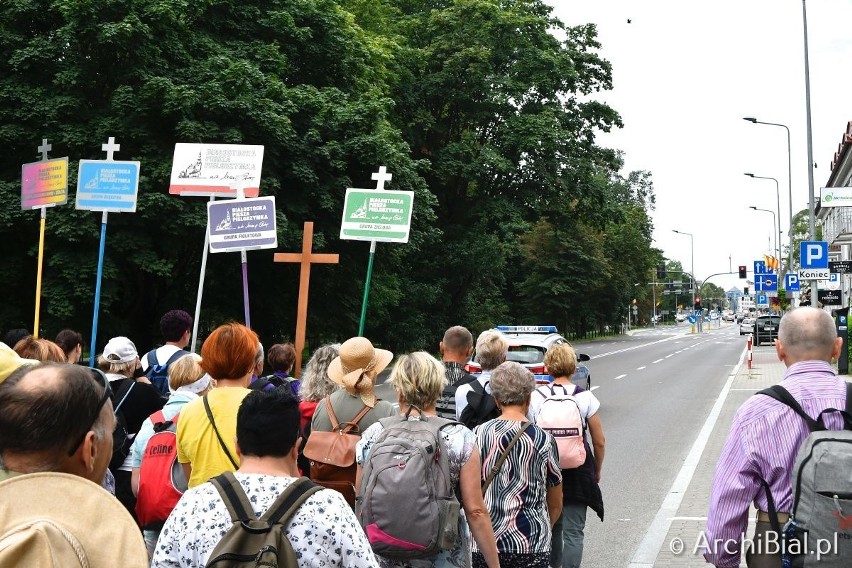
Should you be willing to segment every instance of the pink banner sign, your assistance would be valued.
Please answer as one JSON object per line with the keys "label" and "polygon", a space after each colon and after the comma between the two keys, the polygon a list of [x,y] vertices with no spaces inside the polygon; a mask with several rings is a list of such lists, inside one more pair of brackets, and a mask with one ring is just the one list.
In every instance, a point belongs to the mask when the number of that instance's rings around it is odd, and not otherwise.
{"label": "pink banner sign", "polygon": [[68,197],[68,157],[23,164],[22,169],[21,200],[21,207],[25,210],[66,204]]}

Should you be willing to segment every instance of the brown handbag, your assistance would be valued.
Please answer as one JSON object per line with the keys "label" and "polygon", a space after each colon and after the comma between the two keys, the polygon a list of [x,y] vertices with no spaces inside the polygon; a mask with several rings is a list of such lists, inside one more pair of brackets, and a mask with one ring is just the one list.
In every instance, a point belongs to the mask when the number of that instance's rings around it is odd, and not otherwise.
{"label": "brown handbag", "polygon": [[351,421],[340,424],[327,397],[324,402],[332,425],[332,431],[328,432],[312,430],[302,454],[310,460],[310,477],[313,482],[324,487],[340,492],[353,507],[355,503],[355,480],[357,468],[355,461],[355,447],[360,439],[359,421],[371,410],[366,404]]}

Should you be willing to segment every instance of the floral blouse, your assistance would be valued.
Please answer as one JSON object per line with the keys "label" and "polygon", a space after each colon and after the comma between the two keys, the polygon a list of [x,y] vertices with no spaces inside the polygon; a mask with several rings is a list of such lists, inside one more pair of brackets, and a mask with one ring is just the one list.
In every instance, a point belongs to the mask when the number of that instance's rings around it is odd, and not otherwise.
{"label": "floral blouse", "polygon": [[[311,495],[299,508],[287,524],[285,531],[297,557],[299,568],[373,568],[379,564],[352,510],[340,494],[331,490],[322,490]],[[164,567],[201,568],[205,566],[214,548],[232,525],[229,513],[217,490],[209,481],[186,491],[166,522],[157,543],[152,562],[152,568]],[[235,472],[236,476],[259,517],[290,484],[294,482],[296,478]]]}

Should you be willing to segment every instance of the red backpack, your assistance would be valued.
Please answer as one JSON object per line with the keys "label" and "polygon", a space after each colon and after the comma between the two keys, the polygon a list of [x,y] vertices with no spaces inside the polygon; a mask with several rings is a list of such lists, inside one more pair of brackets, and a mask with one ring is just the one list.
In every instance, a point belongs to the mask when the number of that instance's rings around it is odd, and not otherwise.
{"label": "red backpack", "polygon": [[160,410],[149,416],[154,428],[154,433],[149,439],[145,447],[140,466],[138,495],[135,509],[139,523],[144,528],[155,529],[161,527],[188,486],[183,468],[177,459],[176,431],[178,415],[167,421]]}

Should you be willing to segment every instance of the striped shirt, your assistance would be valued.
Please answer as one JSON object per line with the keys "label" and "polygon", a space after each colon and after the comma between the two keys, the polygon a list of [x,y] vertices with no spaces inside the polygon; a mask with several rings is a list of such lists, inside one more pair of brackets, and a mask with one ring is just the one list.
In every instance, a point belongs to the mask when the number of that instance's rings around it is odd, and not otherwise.
{"label": "striped shirt", "polygon": [[[561,484],[561,476],[555,439],[548,433],[532,424],[514,446],[486,492],[485,503],[490,514],[499,553],[545,553],[550,551],[551,531],[546,499],[548,488]],[[485,481],[491,469],[517,432],[521,422],[495,419],[474,428],[482,459],[481,477]],[[480,551],[475,544],[474,551]]]}
{"label": "striped shirt", "polygon": [[[792,508],[791,475],[798,450],[809,433],[808,427],[802,418],[786,405],[767,396],[760,395],[749,398],[737,411],[717,465],[713,481],[705,536],[709,547],[704,554],[706,561],[720,568],[733,568],[739,566],[742,538],[747,528],[749,506],[752,502],[759,510],[768,511],[766,495],[760,483],[762,477],[769,485],[778,511],[790,512]],[[825,408],[844,409],[847,383],[836,376],[831,365],[822,361],[805,361],[793,364],[787,370],[781,383],[800,404],[806,413],[814,418]],[[843,429],[841,413],[826,413],[823,417],[824,425],[831,430]]]}

